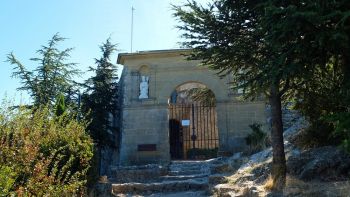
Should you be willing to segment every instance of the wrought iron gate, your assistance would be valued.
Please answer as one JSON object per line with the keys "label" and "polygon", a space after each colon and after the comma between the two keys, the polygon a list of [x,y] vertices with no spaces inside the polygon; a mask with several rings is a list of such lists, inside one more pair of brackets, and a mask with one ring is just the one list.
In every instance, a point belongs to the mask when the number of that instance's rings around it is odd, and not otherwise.
{"label": "wrought iron gate", "polygon": [[215,106],[206,106],[194,104],[169,104],[169,131],[170,153],[172,159],[206,159],[216,157],[219,145],[219,139],[218,134],[216,113]]}

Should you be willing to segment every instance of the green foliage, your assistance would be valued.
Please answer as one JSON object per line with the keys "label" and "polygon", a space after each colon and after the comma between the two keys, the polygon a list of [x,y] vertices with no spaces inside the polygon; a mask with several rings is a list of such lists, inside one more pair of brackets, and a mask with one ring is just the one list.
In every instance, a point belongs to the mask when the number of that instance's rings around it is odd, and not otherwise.
{"label": "green foliage", "polygon": [[11,192],[13,194],[11,191],[15,182],[15,177],[16,179],[17,175],[13,170],[11,167],[0,165],[0,196],[10,196]]}
{"label": "green foliage", "polygon": [[262,38],[264,34],[255,30],[259,27],[258,19],[263,14],[263,10],[255,8],[258,1],[213,1],[206,7],[200,5],[194,1],[189,1],[186,5],[174,6],[175,15],[182,23],[178,28],[184,32],[182,36],[186,39],[182,44],[186,47],[193,49],[192,53],[189,55],[189,59],[201,60],[203,65],[217,71],[220,76],[230,75],[232,85],[236,89],[243,88],[247,97],[255,97],[264,92],[273,78],[271,75],[276,75],[270,68],[268,62],[271,58],[264,54],[267,46]]}
{"label": "green foliage", "polygon": [[118,128],[112,124],[111,117],[116,120],[118,115],[118,95],[117,70],[116,65],[112,64],[110,58],[114,51],[116,51],[116,45],[111,43],[110,39],[107,40],[100,48],[103,56],[99,59],[96,59],[97,68],[89,68],[95,72],[95,76],[93,76],[87,80],[85,86],[88,90],[82,95],[83,107],[82,105],[83,111],[92,120],[88,126],[88,130],[93,139],[98,145],[105,146],[116,146],[116,136],[111,135],[110,131],[113,135],[118,133]]}
{"label": "green foliage", "polygon": [[32,71],[28,71],[24,65],[17,59],[13,53],[11,53],[7,56],[7,60],[10,64],[15,65],[12,77],[17,77],[21,80],[22,86],[17,90],[23,90],[28,91],[36,106],[43,105],[52,104],[56,103],[56,99],[60,93],[64,93],[68,98],[72,97],[75,87],[73,77],[77,75],[78,71],[74,69],[75,63],[66,63],[67,58],[69,58],[72,47],[61,51],[57,47],[58,43],[64,41],[65,39],[56,34],[49,41],[47,46],[44,46],[36,52],[41,56],[39,57],[30,59],[39,65]]}
{"label": "green foliage", "polygon": [[[310,122],[314,122],[318,121],[321,117],[330,113],[344,110],[341,103],[340,103],[342,95],[340,93],[341,86],[340,81],[337,77],[342,75],[334,71],[335,70],[330,70],[327,74],[315,73],[314,76],[314,80],[310,81],[305,85],[300,88],[297,93],[296,97],[303,98],[296,101],[295,109],[296,109],[309,119]],[[334,72],[333,76],[329,75]]]}
{"label": "green foliage", "polygon": [[[282,166],[284,161],[281,110],[281,100],[296,100],[301,109],[316,123],[324,115],[349,111],[350,103],[350,47],[349,42],[350,36],[350,4],[346,1],[333,1],[309,0],[295,1],[291,0],[245,1],[213,0],[206,6],[202,6],[194,1],[190,0],[184,6],[175,6],[175,15],[182,23],[179,27],[185,39],[184,45],[194,50],[188,58],[202,60],[203,64],[217,70],[220,75],[232,75],[232,83],[235,89],[243,88],[245,97],[257,97],[264,92],[270,100],[272,115],[272,129],[271,138],[274,151],[280,151],[273,156],[280,156],[280,158],[274,158],[273,166]],[[286,172],[281,168],[272,170],[274,182],[285,182],[280,179],[276,179],[275,172]],[[313,101],[316,101],[316,109],[313,108]],[[308,90],[312,90],[309,97]]]}
{"label": "green foliage", "polygon": [[56,116],[60,116],[61,115],[66,111],[65,98],[63,94],[59,94],[56,102],[55,110]]}
{"label": "green foliage", "polygon": [[41,107],[34,109],[20,108],[15,110],[11,110],[6,106],[1,106],[0,111],[0,177],[6,173],[6,178],[0,180],[0,187],[5,188],[1,191],[21,196],[65,196],[80,195],[86,182],[86,173],[90,166],[90,162],[93,152],[93,146],[92,141],[87,133],[85,133],[86,121],[79,122],[65,114],[57,116],[45,107]]}
{"label": "green foliage", "polygon": [[262,131],[261,126],[263,125],[256,123],[250,125],[248,126],[252,129],[252,133],[248,134],[248,136],[244,139],[246,140],[246,144],[250,147],[250,153],[254,153],[264,149],[267,146],[268,142],[268,137],[266,133],[267,132]]}
{"label": "green foliage", "polygon": [[291,141],[299,147],[305,149],[330,145],[335,145],[339,144],[341,140],[337,137],[332,134],[332,133],[334,129],[333,125],[323,120],[318,120],[318,121],[311,123],[309,127],[304,130],[300,131]]}
{"label": "green foliage", "polygon": [[303,85],[300,86],[293,96],[300,99],[296,100],[295,107],[299,112],[307,118],[310,124],[310,127],[301,132],[298,140],[298,145],[304,148],[318,147],[328,145],[340,145],[342,136],[338,135],[334,135],[334,127],[329,118],[324,118],[329,116],[329,114],[340,113],[345,110],[344,106],[346,106],[342,92],[342,81],[343,75],[340,71],[335,69],[334,64],[330,63],[327,63],[326,68],[322,70],[318,69],[312,75],[313,80],[310,80]]}
{"label": "green foliage", "polygon": [[300,78],[307,74],[312,69],[304,67],[304,64],[296,64],[293,60],[289,61],[286,52],[289,48],[288,44],[277,48],[271,41],[275,37],[269,38],[271,27],[265,22],[268,4],[264,0],[248,1],[214,0],[204,7],[192,0],[189,0],[186,5],[178,6],[174,6],[175,16],[183,23],[178,27],[185,32],[181,35],[185,38],[184,45],[192,49],[188,59],[199,60],[203,63],[201,64],[217,71],[220,76],[229,75],[234,89],[243,89],[244,97],[253,99],[258,98],[264,93],[270,101],[272,118],[272,125],[271,136],[274,152],[278,152],[274,156],[272,175],[275,181],[281,185],[280,190],[284,186],[286,174],[285,154],[283,151],[283,127],[281,109],[281,99],[284,94],[290,87],[295,78]]}
{"label": "green foliage", "polygon": [[334,128],[334,133],[335,137],[340,137],[341,140],[342,138],[341,145],[347,152],[350,152],[350,112],[340,112],[328,116],[326,119],[332,123],[335,129]]}
{"label": "green foliage", "polygon": [[285,68],[286,72],[301,72],[300,66],[308,69],[301,71],[302,75],[293,79],[290,83],[291,88],[285,96],[296,101],[296,109],[306,116],[310,123],[310,127],[301,133],[300,143],[305,147],[309,147],[339,144],[343,139],[347,139],[346,135],[336,132],[337,122],[341,125],[346,124],[345,119],[340,118],[334,122],[326,117],[347,113],[350,106],[350,99],[349,88],[350,77],[349,56],[350,48],[348,44],[350,32],[349,14],[350,4],[346,1],[323,1],[319,0],[313,1],[309,0],[303,1],[285,1],[271,0],[266,2],[266,14],[263,21],[263,27],[269,29],[269,35],[265,38],[271,45],[273,50],[280,54],[277,58],[284,62],[290,62],[290,66]]}

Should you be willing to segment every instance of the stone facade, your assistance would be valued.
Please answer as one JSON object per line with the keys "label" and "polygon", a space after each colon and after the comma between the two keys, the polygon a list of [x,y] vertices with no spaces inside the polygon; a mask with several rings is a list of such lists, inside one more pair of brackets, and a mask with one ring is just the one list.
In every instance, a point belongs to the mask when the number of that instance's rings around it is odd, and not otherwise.
{"label": "stone facade", "polygon": [[[162,50],[158,51],[149,51],[134,53],[125,53],[119,54],[118,63],[124,65],[124,69],[122,74],[120,87],[122,87],[121,126],[120,156],[119,161],[119,165],[134,165],[152,163],[164,164],[170,162],[169,127],[169,122],[168,118],[169,114],[168,106],[169,99],[173,91],[178,87],[186,83],[193,82],[204,84],[208,88],[214,92],[216,100],[217,124],[219,136],[219,152],[232,152],[242,151],[245,147],[245,142],[244,138],[250,131],[248,125],[257,122],[266,125],[265,101],[246,102],[239,99],[239,94],[230,89],[228,83],[230,80],[228,77],[221,79],[216,75],[214,71],[209,70],[205,67],[198,66],[199,61],[187,61],[183,54],[188,52],[188,50]],[[140,83],[143,75],[149,77],[148,82],[148,98],[139,99],[140,93]]]}

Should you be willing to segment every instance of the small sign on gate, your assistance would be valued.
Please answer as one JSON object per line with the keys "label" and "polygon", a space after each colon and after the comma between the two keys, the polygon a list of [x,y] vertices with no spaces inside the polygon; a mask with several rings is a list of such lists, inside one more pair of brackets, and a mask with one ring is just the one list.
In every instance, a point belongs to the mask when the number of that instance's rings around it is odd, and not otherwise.
{"label": "small sign on gate", "polygon": [[184,126],[189,126],[190,124],[190,120],[181,120],[181,125]]}

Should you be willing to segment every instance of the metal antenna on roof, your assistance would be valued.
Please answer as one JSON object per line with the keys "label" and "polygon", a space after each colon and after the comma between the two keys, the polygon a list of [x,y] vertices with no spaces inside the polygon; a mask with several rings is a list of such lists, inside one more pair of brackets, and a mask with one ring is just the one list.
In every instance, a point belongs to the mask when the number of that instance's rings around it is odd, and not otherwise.
{"label": "metal antenna on roof", "polygon": [[132,10],[131,17],[131,47],[130,51],[132,54],[133,50],[133,20],[134,10],[135,10],[133,6],[132,5],[131,12]]}

